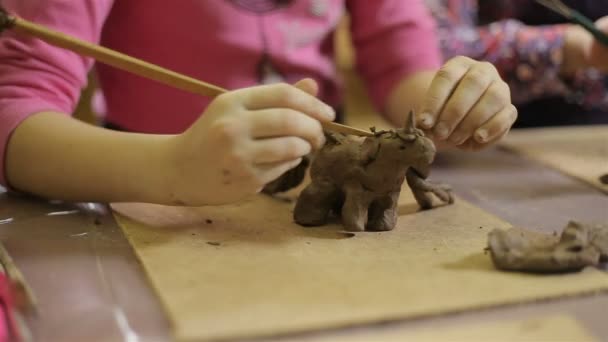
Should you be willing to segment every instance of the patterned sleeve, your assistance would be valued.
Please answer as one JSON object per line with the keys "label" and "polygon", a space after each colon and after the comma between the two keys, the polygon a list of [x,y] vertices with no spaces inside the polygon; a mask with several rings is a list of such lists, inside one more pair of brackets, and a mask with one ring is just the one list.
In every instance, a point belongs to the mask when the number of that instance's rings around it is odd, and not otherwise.
{"label": "patterned sleeve", "polygon": [[477,0],[426,0],[437,22],[440,44],[445,60],[457,55],[465,55],[478,60],[485,60],[494,64],[503,78],[510,86],[514,103],[519,104],[543,97],[559,95],[574,103],[587,107],[608,108],[608,98],[606,91],[605,79],[598,71],[591,69],[580,71],[570,79],[564,79],[560,74],[565,25],[535,26],[527,26],[517,20],[509,19],[494,22],[484,26],[477,26]]}

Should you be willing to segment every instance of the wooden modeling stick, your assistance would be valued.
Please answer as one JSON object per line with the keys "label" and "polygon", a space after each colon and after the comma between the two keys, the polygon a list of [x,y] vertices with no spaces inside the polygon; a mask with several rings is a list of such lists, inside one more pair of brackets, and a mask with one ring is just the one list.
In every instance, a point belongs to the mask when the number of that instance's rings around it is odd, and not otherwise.
{"label": "wooden modeling stick", "polygon": [[3,273],[10,282],[9,286],[15,303],[19,309],[29,312],[37,312],[37,302],[33,292],[26,282],[22,274],[16,266],[3,244],[0,241],[0,273]]}
{"label": "wooden modeling stick", "polygon": [[[90,43],[17,17],[11,16],[0,6],[0,33],[5,29],[11,29],[18,33],[31,35],[55,46],[70,50],[84,56],[90,57],[100,62],[131,73],[186,91],[204,96],[215,97],[229,90],[196,79],[159,66],[121,53],[95,44]],[[323,128],[328,131],[360,136],[374,136],[371,132],[333,122],[322,122]]]}

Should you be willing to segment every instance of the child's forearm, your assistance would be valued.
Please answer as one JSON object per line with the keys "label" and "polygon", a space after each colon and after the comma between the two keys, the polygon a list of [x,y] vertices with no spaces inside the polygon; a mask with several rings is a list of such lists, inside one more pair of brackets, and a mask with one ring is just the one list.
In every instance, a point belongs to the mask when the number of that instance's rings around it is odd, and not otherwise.
{"label": "child's forearm", "polygon": [[12,135],[7,147],[5,168],[8,182],[11,187],[17,190],[49,198],[76,201],[97,201],[101,202],[134,201],[162,203],[169,204],[171,200],[169,162],[169,141],[173,136],[127,133],[111,131],[85,124],[60,113],[45,112],[33,115],[20,124]]}
{"label": "child's forearm", "polygon": [[416,73],[401,80],[389,96],[386,107],[386,113],[390,122],[398,127],[402,127],[410,110],[414,110],[418,115],[422,108],[423,100],[435,74],[435,71],[424,71]]}

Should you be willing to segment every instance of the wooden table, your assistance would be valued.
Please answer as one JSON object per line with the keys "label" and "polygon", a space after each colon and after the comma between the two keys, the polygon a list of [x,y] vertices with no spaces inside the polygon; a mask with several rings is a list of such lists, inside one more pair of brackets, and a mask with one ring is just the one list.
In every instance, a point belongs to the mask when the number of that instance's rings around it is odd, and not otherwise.
{"label": "wooden table", "polygon": [[[141,268],[123,235],[111,216],[103,206],[48,203],[29,198],[0,193],[0,237],[29,281],[39,300],[39,316],[28,319],[35,340],[53,341],[76,340],[123,340],[134,341],[134,336],[145,340],[169,340],[169,327],[158,302],[147,283]],[[496,148],[477,154],[450,152],[438,157],[431,179],[445,181],[453,185],[458,195],[515,225],[548,231],[563,227],[569,219],[608,222],[608,196],[580,182],[553,170],[500,149]],[[440,328],[444,325],[471,323],[507,318],[525,318],[547,313],[568,313],[580,320],[590,332],[603,339],[608,339],[608,327],[605,323],[608,305],[608,293],[522,305],[518,305],[439,317],[342,330],[318,332],[297,336],[304,340],[323,334],[348,335],[371,329],[382,330],[405,326],[414,329],[426,327]]]}

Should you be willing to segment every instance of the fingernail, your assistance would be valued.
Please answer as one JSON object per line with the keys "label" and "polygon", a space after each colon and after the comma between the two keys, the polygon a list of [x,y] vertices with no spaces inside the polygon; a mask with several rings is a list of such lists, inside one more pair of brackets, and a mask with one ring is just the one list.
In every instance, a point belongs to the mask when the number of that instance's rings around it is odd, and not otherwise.
{"label": "fingernail", "polygon": [[435,136],[439,139],[443,140],[447,138],[448,134],[448,128],[446,124],[442,122],[439,122],[436,126],[434,130]]}
{"label": "fingernail", "polygon": [[323,114],[327,117],[326,118],[332,121],[335,119],[336,115],[335,110],[331,107],[326,105],[325,110]]}
{"label": "fingernail", "polygon": [[423,128],[431,128],[433,124],[433,119],[431,115],[427,113],[422,113],[418,118],[418,122],[421,124]]}
{"label": "fingernail", "polygon": [[488,137],[488,133],[486,129],[480,129],[475,132],[475,137],[477,141],[482,143],[487,141]]}
{"label": "fingernail", "polygon": [[304,149],[303,153],[301,153],[302,156],[310,154],[313,150],[314,149],[312,144],[306,144],[306,148]]}

